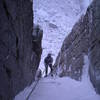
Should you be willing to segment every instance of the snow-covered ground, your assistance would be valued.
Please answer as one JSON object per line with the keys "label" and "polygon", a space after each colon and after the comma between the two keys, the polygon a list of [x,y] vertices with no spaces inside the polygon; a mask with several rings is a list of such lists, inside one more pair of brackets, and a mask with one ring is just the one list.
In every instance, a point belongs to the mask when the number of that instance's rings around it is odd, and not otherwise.
{"label": "snow-covered ground", "polygon": [[46,78],[48,79],[45,79],[41,80],[35,90],[30,97],[30,99],[28,100],[100,100],[100,96],[96,94],[94,90],[93,89],[93,88],[90,83],[86,82],[78,82],[69,78],[58,78],[54,80],[55,79]]}
{"label": "snow-covered ground", "polygon": [[70,32],[72,28],[75,23],[83,13],[84,11],[85,13],[86,9],[90,3],[91,0],[33,0],[34,2],[33,8],[34,10],[34,23],[37,24],[38,24],[42,27],[44,35],[43,33],[43,37],[42,44],[43,49],[42,58],[41,57],[40,67],[42,70],[43,72],[44,68],[44,57],[46,57],[48,53],[52,53],[53,54],[54,62],[56,58],[60,49],[65,38]]}
{"label": "snow-covered ground", "polygon": [[[30,96],[28,100],[100,100],[100,95],[96,94],[96,93],[89,79],[88,70],[89,63],[88,58],[87,56],[84,56],[84,65],[83,72],[82,81],[80,82],[81,81],[76,81],[67,77],[59,78],[58,77],[52,78],[51,77],[43,78],[41,79],[35,89]],[[34,82],[31,86],[26,88],[25,90],[15,97],[15,100],[26,100],[26,96],[27,97],[34,86],[35,83]]]}
{"label": "snow-covered ground", "polygon": [[[53,79],[49,77],[50,78],[47,78],[41,79],[36,88],[35,91],[34,90],[29,99],[30,100],[100,100],[100,96],[96,94],[90,82],[89,81],[85,82],[87,81],[82,82],[78,82],[69,78],[63,77],[65,78],[59,78]],[[17,98],[14,100],[27,100],[23,98],[25,98],[25,94],[24,96],[15,97]]]}

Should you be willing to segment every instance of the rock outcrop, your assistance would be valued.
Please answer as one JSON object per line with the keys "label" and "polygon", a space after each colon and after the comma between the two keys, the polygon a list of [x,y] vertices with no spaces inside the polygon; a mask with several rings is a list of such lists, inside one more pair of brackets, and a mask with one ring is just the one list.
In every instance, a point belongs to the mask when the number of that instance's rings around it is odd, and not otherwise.
{"label": "rock outcrop", "polygon": [[93,84],[93,85],[98,93],[100,94],[100,0],[94,0],[94,1],[90,7],[89,7],[88,11],[89,19],[88,17],[89,21],[89,31],[90,35],[89,42],[90,40],[89,54],[90,66],[89,68],[90,78]]}
{"label": "rock outcrop", "polygon": [[76,23],[72,30],[72,31],[65,39],[62,46],[61,51],[60,51],[55,64],[55,66],[54,64],[55,68],[58,68],[55,70],[59,70],[60,69],[59,77],[60,75],[60,77],[65,76],[69,76],[74,79],[79,80],[81,80],[82,72],[82,70],[84,62],[84,54],[87,54],[88,53],[89,41],[89,34],[87,25],[88,21],[88,19],[87,15],[85,16],[83,18],[83,15],[80,19],[78,23]]}
{"label": "rock outcrop", "polygon": [[74,79],[79,80],[81,80],[82,74],[82,70],[84,63],[84,58],[83,60],[84,54],[88,55],[90,63],[89,69],[90,77],[91,80],[93,84],[96,89],[97,92],[100,93],[100,33],[99,35],[100,31],[100,1],[98,0],[94,0],[87,10],[86,14],[80,18],[79,22],[75,24],[73,28],[71,33],[70,33],[68,37],[66,37],[64,41],[60,52],[59,53],[58,58],[57,56],[56,62],[54,66],[55,68],[54,72],[58,73],[60,77],[61,76],[69,76]]}
{"label": "rock outcrop", "polygon": [[[32,81],[34,81],[36,71],[38,67],[42,51],[41,46],[42,33],[41,35],[37,34],[35,38],[33,38],[35,33],[33,31],[33,14],[32,1],[30,0],[0,0],[0,100],[12,100],[17,93],[22,90],[27,86],[31,84]],[[33,32],[33,37],[32,35]],[[36,40],[35,42],[33,41]]]}

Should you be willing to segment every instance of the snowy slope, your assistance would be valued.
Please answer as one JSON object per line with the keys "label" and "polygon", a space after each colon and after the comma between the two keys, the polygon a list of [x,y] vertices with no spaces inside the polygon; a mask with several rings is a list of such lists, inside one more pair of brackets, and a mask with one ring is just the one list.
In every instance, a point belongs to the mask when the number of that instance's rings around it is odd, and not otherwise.
{"label": "snowy slope", "polygon": [[[84,56],[84,67],[82,80],[81,82],[77,81],[74,80],[66,77],[62,78],[49,78],[51,77],[44,78],[40,80],[37,86],[30,96],[29,100],[100,100],[100,95],[97,95],[92,86],[92,85],[89,80],[88,72],[88,68],[89,64],[88,57],[86,56]],[[32,89],[32,85],[28,88],[27,88],[17,96],[16,96],[15,100],[26,100],[27,95],[29,94],[28,91],[30,92],[30,89]],[[34,86],[34,83],[33,84]]]}
{"label": "snowy slope", "polygon": [[63,79],[57,78],[59,79],[53,80],[48,78],[48,79],[41,80],[35,90],[32,94],[29,100],[34,100],[32,99],[37,100],[100,100],[100,96],[96,94],[93,90],[93,87],[89,84],[91,83],[84,83],[86,82],[81,83],[68,78],[61,78]]}
{"label": "snowy slope", "polygon": [[[58,78],[54,79],[48,78],[44,78],[46,79],[41,79],[36,88],[35,87],[35,91],[33,91],[29,99],[30,100],[100,100],[100,96],[96,94],[90,82],[78,82],[69,78]],[[17,96],[15,100],[26,100],[24,94],[27,94],[25,93],[24,92],[22,96],[22,94],[18,96]]]}
{"label": "snowy slope", "polygon": [[44,70],[44,66],[43,61],[46,56],[50,51],[53,55],[54,60],[55,60],[57,55],[58,55],[58,51],[59,52],[64,39],[70,32],[73,26],[78,19],[85,11],[90,2],[90,0],[34,0],[34,7],[33,5],[34,13],[34,23],[39,24],[43,29],[44,34],[43,37],[43,41],[42,45],[43,49],[42,59],[41,60],[40,67],[43,71]]}
{"label": "snowy slope", "polygon": [[84,61],[83,72],[82,82],[78,82],[69,78],[58,78],[54,80],[49,78],[41,80],[38,85],[34,92],[32,94],[29,100],[33,100],[34,97],[34,100],[100,100],[100,96],[96,94],[93,88],[91,83],[90,82],[88,74],[88,67],[89,65],[88,56],[85,55],[84,57]]}

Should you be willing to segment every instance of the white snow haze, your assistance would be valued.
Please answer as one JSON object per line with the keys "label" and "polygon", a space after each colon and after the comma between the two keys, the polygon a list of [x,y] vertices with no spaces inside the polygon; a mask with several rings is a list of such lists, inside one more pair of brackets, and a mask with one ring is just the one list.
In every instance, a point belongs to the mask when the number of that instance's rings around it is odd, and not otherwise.
{"label": "white snow haze", "polygon": [[92,1],[90,0],[34,0],[33,6],[34,12],[34,22],[35,24],[39,24],[42,27],[43,31],[43,32],[42,48],[43,48],[42,56],[40,64],[40,69],[44,70],[44,58],[48,55],[46,54],[51,53],[53,54],[54,62],[62,45],[63,41],[65,38],[70,32],[72,28],[75,23],[86,10],[86,9],[90,3]]}

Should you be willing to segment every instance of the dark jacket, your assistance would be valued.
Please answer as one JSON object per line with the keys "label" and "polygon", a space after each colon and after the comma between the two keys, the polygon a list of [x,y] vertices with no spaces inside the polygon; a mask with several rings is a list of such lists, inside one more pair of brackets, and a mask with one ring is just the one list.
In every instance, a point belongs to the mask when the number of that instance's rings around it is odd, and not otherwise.
{"label": "dark jacket", "polygon": [[53,58],[51,56],[47,56],[44,61],[45,64],[49,64],[48,65],[53,63]]}

